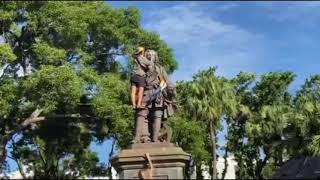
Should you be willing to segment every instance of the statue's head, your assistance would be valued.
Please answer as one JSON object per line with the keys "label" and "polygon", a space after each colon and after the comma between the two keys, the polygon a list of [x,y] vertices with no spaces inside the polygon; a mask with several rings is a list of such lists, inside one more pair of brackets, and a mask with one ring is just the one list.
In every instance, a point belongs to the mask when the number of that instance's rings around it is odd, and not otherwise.
{"label": "statue's head", "polygon": [[153,50],[147,50],[145,53],[146,58],[155,63],[159,63],[159,60],[157,52]]}

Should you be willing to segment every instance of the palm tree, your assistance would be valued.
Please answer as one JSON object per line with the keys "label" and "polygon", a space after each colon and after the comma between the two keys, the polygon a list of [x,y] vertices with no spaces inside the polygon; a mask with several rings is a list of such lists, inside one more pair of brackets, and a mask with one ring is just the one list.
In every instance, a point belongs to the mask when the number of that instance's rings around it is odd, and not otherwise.
{"label": "palm tree", "polygon": [[220,126],[220,120],[224,115],[228,114],[235,115],[238,103],[235,94],[235,90],[233,84],[228,80],[222,77],[215,76],[216,67],[212,67],[207,70],[201,71],[197,75],[193,77],[193,81],[185,83],[185,87],[181,95],[183,99],[182,100],[182,104],[187,112],[198,120],[206,122],[208,125],[211,139],[212,151],[212,178],[215,179],[217,178],[216,162],[216,129]]}
{"label": "palm tree", "polygon": [[319,155],[320,151],[320,131],[318,127],[320,126],[320,75],[318,74],[312,76],[306,80],[302,87],[297,93],[297,95],[294,101],[295,108],[297,109],[296,123],[300,130],[303,141],[307,146],[306,151],[311,155],[310,149],[314,155]]}

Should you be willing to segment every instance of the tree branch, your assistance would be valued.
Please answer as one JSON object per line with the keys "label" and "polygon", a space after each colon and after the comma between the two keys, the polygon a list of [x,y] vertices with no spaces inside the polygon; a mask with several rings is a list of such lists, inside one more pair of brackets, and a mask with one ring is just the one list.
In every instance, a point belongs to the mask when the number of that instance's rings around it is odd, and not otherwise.
{"label": "tree branch", "polygon": [[224,159],[224,168],[222,174],[222,179],[224,180],[226,175],[228,166],[229,166],[228,161],[228,143],[225,148],[225,153],[223,157]]}
{"label": "tree branch", "polygon": [[23,123],[13,130],[9,132],[9,133],[4,136],[4,139],[8,140],[9,139],[15,134],[19,131],[23,130],[25,128],[32,123],[37,122],[41,120],[44,120],[43,116],[42,118],[38,118],[39,114],[44,110],[42,109],[36,109],[30,116],[30,117],[23,121]]}
{"label": "tree branch", "polygon": [[37,108],[30,116],[30,117],[24,120],[21,124],[21,125],[16,128],[8,133],[8,134],[3,137],[6,139],[10,139],[13,135],[27,127],[32,124],[35,123],[46,120],[46,119],[61,118],[80,118],[84,117],[79,114],[58,114],[46,117],[38,117],[41,113],[43,110],[44,109],[39,109]]}
{"label": "tree branch", "polygon": [[[0,165],[5,161],[6,154],[6,150],[5,148],[8,142],[17,132],[21,131],[30,125],[38,122],[43,121],[47,119],[58,118],[87,118],[87,116],[82,116],[79,114],[63,114],[61,115],[59,114],[46,117],[38,117],[41,113],[44,110],[42,109],[38,109],[38,107],[35,111],[16,128],[10,131],[3,136],[2,136],[1,140],[2,142],[0,149]],[[0,173],[2,170],[2,168],[0,166]]]}
{"label": "tree branch", "polygon": [[20,128],[23,128],[27,126],[32,123],[40,121],[46,119],[43,117],[38,118],[38,117],[43,110],[44,109],[36,109],[31,115],[30,117],[25,120],[22,124],[22,127]]}

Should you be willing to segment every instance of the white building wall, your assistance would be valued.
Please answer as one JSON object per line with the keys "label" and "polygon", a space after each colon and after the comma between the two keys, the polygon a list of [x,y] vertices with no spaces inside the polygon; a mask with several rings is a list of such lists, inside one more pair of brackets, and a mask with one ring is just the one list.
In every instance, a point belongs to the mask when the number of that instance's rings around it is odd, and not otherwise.
{"label": "white building wall", "polygon": [[[236,179],[236,173],[237,163],[234,159],[234,156],[228,156],[227,159],[228,165],[225,177],[225,179]],[[222,173],[224,169],[225,165],[224,163],[224,159],[223,157],[219,157],[217,163],[218,180],[222,178]],[[203,169],[202,174],[202,175],[204,178],[205,179],[211,179],[211,176],[209,172],[209,168],[208,166],[204,166],[200,168]]]}

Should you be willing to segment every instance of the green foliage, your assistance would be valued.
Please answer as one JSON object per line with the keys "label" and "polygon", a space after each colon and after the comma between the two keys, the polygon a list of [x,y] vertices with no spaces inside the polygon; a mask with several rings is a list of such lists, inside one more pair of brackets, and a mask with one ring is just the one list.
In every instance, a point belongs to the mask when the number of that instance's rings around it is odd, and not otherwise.
{"label": "green foliage", "polygon": [[318,155],[320,152],[320,135],[316,135],[313,137],[312,144],[312,150],[314,155]]}
{"label": "green foliage", "polygon": [[276,171],[278,167],[277,167],[272,164],[269,164],[267,165],[263,168],[262,173],[264,179],[271,179]]}
{"label": "green foliage", "polygon": [[212,158],[210,155],[210,151],[208,151],[208,142],[209,140],[208,131],[205,124],[203,122],[192,120],[185,115],[182,114],[184,110],[179,110],[179,114],[175,115],[170,121],[170,125],[172,126],[173,130],[173,141],[178,143],[179,146],[185,151],[191,154],[192,154],[193,158],[198,162],[205,162],[208,164]]}
{"label": "green foliage", "polygon": [[207,70],[201,71],[196,75],[191,83],[186,83],[186,88],[187,92],[179,92],[184,99],[181,99],[183,104],[184,104],[191,114],[191,115],[196,117],[199,120],[207,122],[214,121],[216,126],[219,127],[221,126],[219,122],[220,118],[225,114],[229,114],[234,115],[236,110],[237,105],[237,101],[234,93],[234,89],[233,85],[224,78],[215,75],[215,68],[210,68]]}
{"label": "green foliage", "polygon": [[66,51],[63,49],[58,49],[50,46],[49,44],[45,43],[36,43],[33,45],[33,49],[36,57],[36,61],[37,65],[41,65],[39,64],[46,65],[53,65],[57,66],[61,65],[66,61],[67,57]]}
{"label": "green foliage", "polygon": [[13,52],[9,44],[0,44],[0,67],[1,67],[6,63],[11,63],[16,59],[16,55]]}
{"label": "green foliage", "polygon": [[292,116],[292,110],[290,106],[291,100],[291,96],[288,91],[288,86],[293,80],[294,75],[289,72],[280,73],[279,71],[275,73],[269,73],[262,76],[261,80],[257,83],[253,89],[254,97],[254,103],[250,105],[252,110],[254,108],[254,115],[249,120],[247,124],[248,135],[254,137],[258,137],[260,134],[268,139],[278,134],[281,133],[284,128],[286,128]]}
{"label": "green foliage", "polygon": [[[184,81],[178,85],[177,91],[181,98],[179,99],[182,107],[189,117],[192,117],[198,121],[205,126],[207,126],[206,130],[211,138],[211,147],[209,147],[212,156],[212,160],[215,160],[216,152],[216,130],[221,130],[222,128],[220,120],[226,115],[228,115],[231,117],[235,116],[238,106],[239,105],[235,94],[234,87],[233,83],[229,80],[215,75],[216,67],[212,67],[207,70],[201,71],[193,77],[193,81],[184,83]],[[214,161],[212,167],[213,171],[216,167],[215,163]],[[212,177],[216,179],[216,175],[217,174],[213,173]]]}
{"label": "green foliage", "polygon": [[293,81],[295,76],[293,73],[289,72],[269,72],[269,73],[262,75],[261,79],[256,85],[253,89],[253,91],[256,95],[258,99],[257,100],[258,106],[262,107],[262,105],[276,105],[277,103],[281,104],[282,103],[290,103],[291,97],[290,93],[288,91],[288,87]]}
{"label": "green foliage", "polygon": [[0,114],[0,120],[6,119],[15,109],[16,106],[17,108],[18,100],[18,88],[17,86],[12,79],[6,77],[0,81],[0,105],[1,109]]}
{"label": "green foliage", "polygon": [[319,138],[320,132],[318,128],[320,124],[319,120],[320,116],[319,117],[320,109],[320,75],[314,75],[307,79],[302,87],[297,93],[297,95],[294,101],[295,106],[297,110],[296,120],[295,122],[297,127],[298,127],[300,138],[301,143],[305,143],[310,144],[311,147],[306,147],[304,148],[307,153],[310,154],[312,153],[316,155],[319,153],[320,144],[319,143]]}
{"label": "green foliage", "polygon": [[131,139],[134,125],[134,116],[132,108],[130,106],[130,97],[128,93],[130,89],[128,80],[121,79],[120,74],[112,74],[110,73],[101,79],[100,85],[100,89],[98,89],[98,96],[95,97],[92,102],[95,108],[96,113],[98,117],[105,121],[105,123],[102,127],[102,133],[106,135],[111,135],[115,137],[118,141],[120,147],[125,147]]}
{"label": "green foliage", "polygon": [[[281,166],[286,159],[293,155],[297,155],[298,142],[295,136],[291,136],[293,132],[296,132],[295,119],[297,116],[294,106],[292,104],[292,97],[288,91],[288,87],[293,81],[295,75],[290,72],[272,72],[262,75],[260,80],[251,86],[254,79],[254,75],[241,72],[233,81],[236,86],[236,91],[237,97],[244,108],[239,108],[239,112],[235,119],[236,121],[229,124],[228,145],[231,151],[235,154],[239,167],[237,174],[237,178],[270,178],[274,172],[275,168]],[[254,163],[251,162],[254,158]]]}
{"label": "green foliage", "polygon": [[62,112],[70,112],[80,102],[80,98],[83,93],[83,82],[78,77],[74,70],[70,66],[60,67],[46,66],[42,66],[40,70],[36,73],[30,76],[24,81],[23,88],[26,92],[26,96],[30,103],[36,104],[44,108],[46,114],[47,113],[52,112],[56,110]]}

